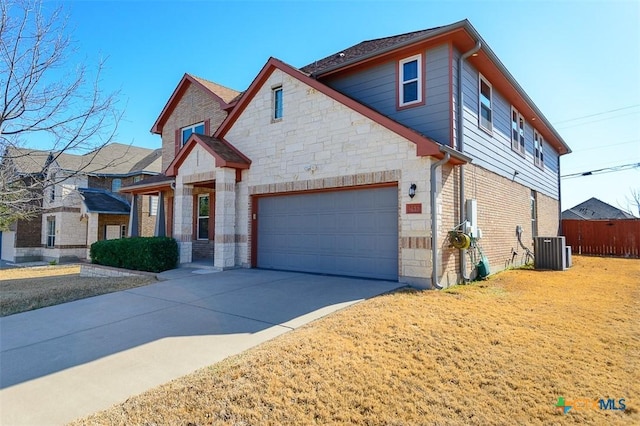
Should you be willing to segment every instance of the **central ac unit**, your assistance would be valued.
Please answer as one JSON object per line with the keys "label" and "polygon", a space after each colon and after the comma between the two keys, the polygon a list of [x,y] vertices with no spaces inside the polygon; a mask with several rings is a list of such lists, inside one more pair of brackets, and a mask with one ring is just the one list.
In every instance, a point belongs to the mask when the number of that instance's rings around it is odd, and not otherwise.
{"label": "central ac unit", "polygon": [[534,237],[534,265],[535,269],[560,270],[566,270],[567,266],[567,253],[564,235],[557,237]]}

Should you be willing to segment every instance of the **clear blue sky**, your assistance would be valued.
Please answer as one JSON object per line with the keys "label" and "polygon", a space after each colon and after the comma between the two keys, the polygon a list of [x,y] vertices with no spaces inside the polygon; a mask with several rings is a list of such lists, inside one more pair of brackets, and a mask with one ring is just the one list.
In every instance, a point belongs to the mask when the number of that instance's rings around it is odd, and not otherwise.
{"label": "clear blue sky", "polygon": [[[101,56],[108,59],[102,87],[107,90],[120,89],[126,118],[119,128],[117,141],[153,148],[160,146],[160,136],[150,134],[149,130],[184,73],[189,72],[240,91],[246,89],[270,55],[299,67],[364,40],[388,36],[451,23],[467,17],[545,115],[575,152],[561,158],[562,175],[640,162],[640,1],[413,1],[409,2],[391,1],[264,1],[259,2],[238,1],[154,1],[63,1],[78,50],[77,59],[96,63]],[[630,187],[640,188],[640,168],[630,170],[562,180],[563,209],[571,207],[593,196],[611,204],[625,207]]]}

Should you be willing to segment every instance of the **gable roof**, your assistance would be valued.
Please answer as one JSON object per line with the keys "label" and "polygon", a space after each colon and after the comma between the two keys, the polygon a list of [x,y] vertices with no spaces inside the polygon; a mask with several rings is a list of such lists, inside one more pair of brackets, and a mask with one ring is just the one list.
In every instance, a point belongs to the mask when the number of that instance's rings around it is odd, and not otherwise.
{"label": "gable roof", "polygon": [[242,93],[226,87],[202,78],[185,73],[150,130],[152,133],[161,134],[164,124],[177,105],[189,86],[194,85],[201,88],[208,94],[218,101],[223,109],[229,108],[233,101]]}
{"label": "gable roof", "polygon": [[437,27],[433,28],[392,36],[364,41],[348,48],[319,60],[300,68],[301,71],[314,75],[320,75],[325,72],[351,62],[363,59],[373,54],[378,54],[388,49],[394,49],[406,43],[412,43],[427,38],[437,30],[444,27]]}
{"label": "gable roof", "polygon": [[214,157],[216,167],[228,167],[238,169],[248,169],[251,161],[225,140],[209,136],[194,133],[189,138],[186,143],[174,159],[167,168],[166,173],[169,176],[176,176],[177,170],[191,152],[198,144]]}
{"label": "gable roof", "polygon": [[[439,143],[428,137],[419,133],[360,103],[333,89],[303,72],[275,58],[271,57],[239,100],[235,107],[231,110],[214,135],[215,138],[222,139],[241,114],[272,72],[277,69],[300,81],[318,91],[349,108],[361,114],[391,131],[416,144],[417,156],[433,156],[440,159],[444,157]],[[467,163],[468,158],[461,153],[451,150],[453,153],[450,161],[455,164]]]}
{"label": "gable roof", "polygon": [[386,60],[401,52],[405,53],[420,46],[450,43],[461,52],[467,52],[476,45],[481,46],[476,56],[466,59],[492,83],[493,87],[506,96],[508,101],[518,109],[530,123],[535,123],[536,128],[550,145],[561,155],[570,153],[571,149],[507,69],[469,21],[465,19],[448,25],[362,42],[301,68],[315,78],[322,79]]}
{"label": "gable roof", "polygon": [[632,219],[637,218],[631,214],[604,202],[594,197],[589,199],[569,209],[562,212],[562,219],[600,220],[613,219]]}
{"label": "gable roof", "polygon": [[161,172],[161,149],[156,150],[117,143],[111,143],[100,148],[84,154],[73,154],[66,152],[56,152],[10,147],[5,155],[14,162],[18,173],[27,174],[40,173],[44,171],[49,162],[55,161],[61,169],[95,175],[112,175],[123,176],[142,173],[155,174]]}
{"label": "gable roof", "polygon": [[87,212],[93,213],[110,214],[129,214],[130,210],[130,206],[128,202],[103,189],[89,188],[79,188],[78,191],[82,196]]}

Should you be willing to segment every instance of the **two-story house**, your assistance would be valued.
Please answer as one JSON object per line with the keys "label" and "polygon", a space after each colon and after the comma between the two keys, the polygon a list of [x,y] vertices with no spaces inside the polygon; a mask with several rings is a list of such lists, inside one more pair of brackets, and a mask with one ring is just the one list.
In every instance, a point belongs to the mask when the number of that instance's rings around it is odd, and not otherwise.
{"label": "two-story house", "polygon": [[466,250],[452,247],[450,237],[459,231],[476,238],[493,271],[521,262],[522,244],[529,246],[534,235],[557,235],[559,224],[560,175],[559,157],[571,150],[469,22],[465,20],[446,26],[363,42],[298,69],[271,57],[243,94],[185,74],[151,130],[162,135],[164,175],[149,183],[122,188],[124,192],[162,195],[167,212],[165,230],[179,241],[181,263],[200,257],[210,257],[219,268],[253,267],[389,279],[425,287],[443,287],[472,277],[476,265],[469,261]]}
{"label": "two-story house", "polygon": [[[44,188],[39,200],[42,208],[37,217],[27,221],[17,221],[10,232],[2,232],[2,259],[16,263],[35,260],[64,261],[88,258],[90,245],[99,240],[124,237],[130,235],[154,235],[158,201],[157,197],[144,197],[131,209],[132,197],[118,193],[121,186],[145,180],[158,174],[161,169],[161,151],[115,143],[111,143],[98,150],[84,154],[58,153],[46,151],[11,148],[5,157],[11,160],[17,171],[22,174],[37,174]],[[132,209],[140,219],[132,230],[129,224]]]}

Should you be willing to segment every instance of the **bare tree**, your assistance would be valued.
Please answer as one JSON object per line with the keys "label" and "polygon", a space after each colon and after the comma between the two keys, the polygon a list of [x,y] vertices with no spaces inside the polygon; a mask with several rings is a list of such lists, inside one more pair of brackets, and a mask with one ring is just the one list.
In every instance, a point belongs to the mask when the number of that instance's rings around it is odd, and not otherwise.
{"label": "bare tree", "polygon": [[[46,185],[46,166],[64,152],[79,153],[96,152],[112,140],[121,114],[116,110],[117,92],[104,94],[99,86],[104,62],[100,62],[92,72],[83,64],[72,64],[71,60],[75,47],[67,31],[65,18],[61,6],[49,11],[40,0],[1,0],[0,6],[0,153],[2,157],[0,177],[0,229],[15,220],[31,217],[38,212]],[[36,142],[52,153],[50,161],[39,163],[40,170],[32,170],[27,177],[15,167],[30,153],[24,148],[33,148]]]}
{"label": "bare tree", "polygon": [[640,188],[630,188],[630,193],[628,197],[627,195],[627,203],[633,207],[631,209],[633,214],[633,208],[638,213],[639,218],[640,216]]}

